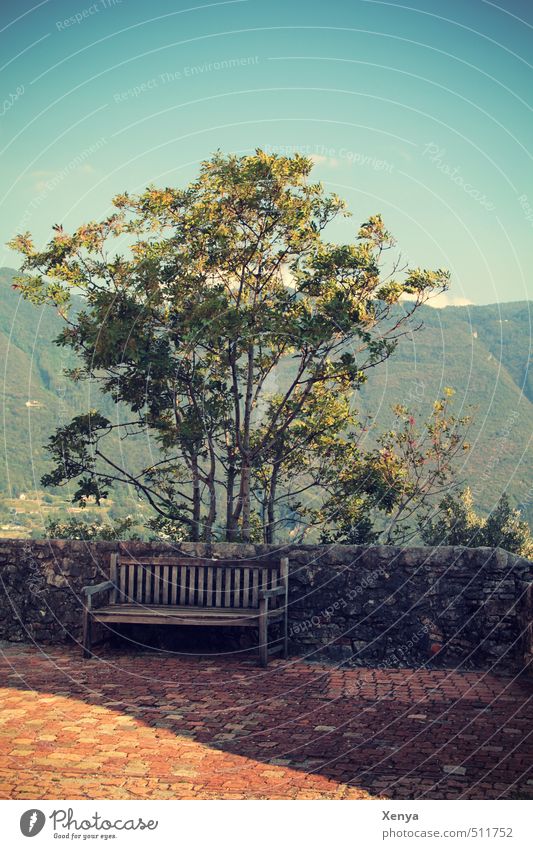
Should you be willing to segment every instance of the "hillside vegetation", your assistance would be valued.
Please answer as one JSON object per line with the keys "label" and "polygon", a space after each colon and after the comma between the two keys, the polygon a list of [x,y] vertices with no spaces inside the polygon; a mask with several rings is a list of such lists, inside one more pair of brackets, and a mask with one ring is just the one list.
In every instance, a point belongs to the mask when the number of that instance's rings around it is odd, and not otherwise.
{"label": "hillside vegetation", "polygon": [[[371,416],[368,441],[392,424],[392,406],[399,403],[407,404],[418,417],[426,414],[447,385],[456,389],[454,412],[458,415],[473,412],[474,420],[468,437],[472,447],[458,476],[470,485],[476,507],[486,514],[506,489],[513,503],[523,504],[523,516],[533,522],[533,490],[529,481],[532,466],[533,378],[530,372],[533,303],[521,302],[495,305],[420,309],[425,328],[403,339],[382,370],[376,370],[360,393],[360,416]],[[98,407],[112,419],[117,414],[111,401],[95,396],[95,387],[85,383],[74,385],[63,375],[63,369],[73,365],[72,355],[52,343],[63,324],[50,308],[38,308],[23,300],[11,287],[14,270],[0,270],[0,354],[3,365],[2,413],[3,441],[0,480],[0,520],[4,535],[25,535],[43,527],[43,516],[66,508],[70,494],[59,490],[44,496],[39,480],[49,465],[44,444],[58,425],[89,409]],[[105,509],[106,517],[117,518],[129,514],[148,516],[148,511],[125,487],[114,492],[112,502]],[[127,445],[128,456],[135,465],[146,461],[155,446],[139,442]],[[117,440],[116,451],[123,451],[123,445]]]}

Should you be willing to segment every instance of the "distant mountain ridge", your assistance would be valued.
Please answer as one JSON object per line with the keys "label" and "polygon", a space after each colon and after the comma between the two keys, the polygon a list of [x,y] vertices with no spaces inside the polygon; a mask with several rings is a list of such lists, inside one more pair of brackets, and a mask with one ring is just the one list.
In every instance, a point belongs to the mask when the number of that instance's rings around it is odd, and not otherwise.
{"label": "distant mountain ridge", "polygon": [[[369,435],[387,428],[392,422],[391,406],[401,402],[413,408],[418,416],[426,414],[447,385],[456,389],[454,413],[467,413],[471,404],[478,408],[469,438],[473,447],[460,474],[471,486],[480,510],[489,511],[505,488],[516,502],[524,504],[524,514],[533,524],[533,490],[532,486],[533,450],[533,375],[530,367],[533,335],[533,302],[524,301],[482,306],[451,306],[440,309],[421,308],[424,330],[403,339],[389,361],[369,374],[368,384],[361,389],[358,406],[362,414],[371,414],[376,422]],[[2,401],[3,445],[0,478],[0,496],[40,488],[39,480],[49,464],[43,444],[59,424],[92,407],[99,407],[109,414],[114,405],[98,396],[90,384],[73,385],[62,375],[62,369],[74,362],[72,355],[52,343],[63,324],[50,308],[38,308],[24,301],[11,285],[15,270],[0,268],[0,352],[2,368]],[[139,448],[130,449],[139,457]]]}

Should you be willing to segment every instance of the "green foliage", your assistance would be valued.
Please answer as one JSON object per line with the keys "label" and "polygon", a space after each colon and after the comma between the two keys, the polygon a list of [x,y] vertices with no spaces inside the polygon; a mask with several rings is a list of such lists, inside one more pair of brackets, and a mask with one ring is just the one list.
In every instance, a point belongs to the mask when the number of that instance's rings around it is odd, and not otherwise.
{"label": "green foliage", "polygon": [[166,541],[179,542],[185,541],[189,538],[187,526],[183,524],[161,516],[156,516],[149,519],[146,524],[146,528],[150,531],[150,539],[154,539]]}
{"label": "green foliage", "polygon": [[469,446],[465,441],[464,432],[470,421],[468,417],[455,417],[450,410],[453,391],[446,388],[443,398],[435,402],[429,418],[419,424],[410,410],[404,405],[395,406],[395,427],[379,436],[374,449],[363,453],[356,444],[347,443],[331,458],[326,477],[329,496],[318,511],[319,521],[327,528],[322,533],[322,541],[370,543],[378,539],[384,544],[405,543],[417,535],[419,522],[432,512],[436,501],[441,494],[454,486],[454,461],[457,455],[468,450]]}
{"label": "green foliage", "polygon": [[484,528],[485,545],[501,547],[509,551],[526,557],[533,558],[533,539],[528,523],[522,520],[520,511],[511,508],[508,496],[503,493],[496,507],[488,516]]}
{"label": "green foliage", "polygon": [[130,540],[141,539],[140,535],[132,530],[136,523],[129,515],[124,518],[111,523],[99,521],[88,521],[75,517],[71,517],[66,520],[49,518],[46,522],[44,536],[51,539],[101,540]]}
{"label": "green foliage", "polygon": [[[84,504],[90,495],[99,502],[116,483],[128,485],[147,501],[159,519],[186,531],[188,538],[209,540],[216,534],[247,541],[260,536],[269,543],[287,510],[304,517],[297,497],[309,480],[320,490],[320,474],[330,456],[340,457],[357,439],[357,420],[348,413],[354,393],[367,381],[367,373],[390,357],[411,318],[429,296],[447,289],[448,272],[409,268],[402,279],[382,274],[383,254],[395,246],[379,215],[372,216],[360,229],[353,244],[337,245],[325,240],[325,229],[337,216],[347,214],[343,202],[309,179],[313,163],[304,157],[270,156],[259,150],[252,156],[216,156],[202,165],[198,179],[185,189],[151,187],[139,196],[120,195],[114,199],[115,212],[102,222],[90,222],[68,235],[60,225],[44,251],[35,250],[30,234],[19,235],[10,245],[22,253],[24,275],[15,282],[25,298],[36,304],[52,304],[66,321],[56,343],[74,352],[79,363],[69,374],[77,382],[89,380],[127,414],[116,421],[95,410],[59,428],[48,444],[56,467],[43,479],[46,485],[63,486],[76,480],[75,501]],[[105,446],[115,431],[123,440],[149,435],[158,447],[158,458],[133,470]],[[292,364],[281,392],[268,391],[268,379],[284,361]],[[126,234],[131,247],[124,256],[109,253],[108,244]],[[77,290],[84,294],[85,306],[74,315],[68,309]],[[405,294],[412,300],[396,306]]]}
{"label": "green foliage", "polygon": [[448,493],[440,503],[436,516],[421,524],[421,535],[426,545],[451,545],[500,547],[525,557],[533,558],[533,539],[528,523],[522,520],[519,510],[511,508],[507,494],[503,494],[495,508],[486,519],[481,517],[474,510],[472,492],[467,488],[457,498]]}
{"label": "green foliage", "polygon": [[[476,511],[485,516],[489,512],[494,496],[506,486],[513,503],[522,502],[522,515],[533,522],[533,502],[528,494],[533,451],[528,443],[533,410],[529,401],[521,393],[529,355],[529,320],[531,305],[516,303],[481,306],[454,307],[438,310],[422,307],[424,326],[416,338],[416,349],[407,342],[400,344],[387,363],[386,374],[379,369],[359,391],[357,401],[367,446],[376,443],[382,431],[399,430],[399,424],[389,404],[382,399],[402,399],[420,425],[430,416],[443,370],[457,388],[453,407],[460,409],[472,401],[479,411],[467,434],[474,450],[458,454],[456,464],[462,470],[459,477],[472,483]],[[35,322],[35,308],[10,288],[14,272],[5,269],[0,272],[0,357],[5,361],[4,406],[6,449],[2,454],[2,471],[0,475],[0,509],[4,536],[25,535],[41,536],[46,512],[65,515],[71,496],[60,487],[32,496],[36,480],[45,473],[47,461],[42,447],[57,422],[59,409],[65,422],[89,406],[98,406],[110,421],[118,416],[113,402],[93,385],[64,380],[61,369],[75,364],[74,354],[50,343],[61,332],[61,319],[53,310],[43,309]],[[102,501],[101,521],[92,509],[91,520],[107,522],[131,514],[139,515],[139,528],[145,524],[151,510],[131,494],[126,485],[113,485],[112,499]],[[146,439],[119,440],[117,431],[109,436],[111,457],[123,456],[128,469],[146,462]],[[300,537],[307,526],[300,510],[283,501],[277,516],[279,534]],[[361,543],[368,539],[358,518],[343,526],[338,512],[335,522],[341,538],[348,540],[353,530]],[[385,535],[387,515],[368,507],[371,533]],[[291,374],[291,358],[281,361],[276,371],[276,387],[282,392]],[[313,539],[322,532],[332,540],[336,529],[310,523],[307,535]],[[32,382],[31,395],[43,406],[27,410],[29,374]],[[296,481],[290,478],[282,484],[296,490]],[[224,538],[224,527],[216,528],[217,537]],[[27,493],[28,501],[18,501],[19,493]],[[187,528],[176,539],[185,539],[188,534]],[[74,301],[73,311],[79,312],[79,301]],[[151,445],[154,457],[158,457],[157,446]],[[477,380],[468,382],[473,369]],[[255,521],[263,522],[260,509]],[[301,496],[293,496],[296,507]],[[479,336],[472,340],[473,327]],[[490,416],[485,413],[490,403]],[[31,444],[31,464],[28,449]]]}

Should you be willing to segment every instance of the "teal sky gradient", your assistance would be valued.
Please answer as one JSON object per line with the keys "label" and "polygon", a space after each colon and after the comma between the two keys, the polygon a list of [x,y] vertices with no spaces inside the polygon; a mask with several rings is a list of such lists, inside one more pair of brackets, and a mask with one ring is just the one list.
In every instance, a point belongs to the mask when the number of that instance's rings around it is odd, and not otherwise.
{"label": "teal sky gradient", "polygon": [[[141,190],[146,184],[183,185],[195,176],[199,162],[215,151],[250,152],[257,147],[283,152],[299,150],[315,157],[317,178],[346,199],[354,217],[340,224],[332,236],[347,241],[369,215],[380,211],[410,265],[447,266],[453,274],[451,298],[482,303],[532,298],[533,188],[533,74],[533,3],[516,0],[495,3],[482,0],[412,0],[412,4],[363,0],[321,2],[238,0],[218,3],[121,0],[19,2],[3,1],[0,14],[1,71],[0,146],[0,234],[2,245],[19,230],[31,230],[40,244],[48,239],[54,222],[69,228],[108,213],[110,199],[116,192]],[[17,257],[2,247],[0,265],[17,265]]]}

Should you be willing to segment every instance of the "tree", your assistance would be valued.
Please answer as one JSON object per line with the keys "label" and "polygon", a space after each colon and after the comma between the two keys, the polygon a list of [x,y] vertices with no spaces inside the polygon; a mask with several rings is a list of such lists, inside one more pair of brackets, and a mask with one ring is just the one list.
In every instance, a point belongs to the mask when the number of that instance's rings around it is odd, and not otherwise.
{"label": "tree", "polygon": [[[215,534],[228,540],[275,539],[276,527],[289,527],[300,510],[304,488],[321,486],[319,473],[327,467],[329,457],[341,453],[349,439],[356,444],[359,426],[351,410],[353,396],[371,370],[390,357],[402,335],[413,330],[412,316],[428,298],[447,289],[448,272],[401,268],[397,257],[385,274],[385,257],[395,244],[378,214],[367,219],[353,244],[334,244],[326,240],[326,229],[336,217],[347,215],[343,201],[309,180],[312,162],[304,157],[270,156],[259,150],[250,157],[216,155],[201,166],[199,177],[185,189],[151,187],[137,197],[123,194],[113,200],[115,211],[102,222],[91,222],[68,235],[60,225],[44,251],[35,250],[30,233],[17,236],[10,245],[22,253],[24,274],[15,282],[27,299],[56,306],[66,323],[57,343],[77,353],[80,365],[69,373],[73,380],[93,380],[117,405],[117,420],[112,422],[96,409],[78,416],[52,436],[48,446],[56,465],[42,483],[59,487],[76,480],[75,501],[83,504],[90,495],[99,502],[117,481],[130,484],[152,507],[157,519],[188,539],[211,541]],[[153,460],[140,469],[125,468],[107,445],[114,431],[124,440],[143,434],[156,442]],[[126,244],[122,254],[110,253],[109,245],[119,238]],[[82,306],[72,310],[72,294],[82,294]]]}
{"label": "tree", "polygon": [[439,505],[436,515],[421,525],[421,536],[426,544],[435,546],[442,545],[451,545],[501,547],[512,553],[531,558],[533,554],[533,539],[528,523],[522,519],[519,510],[512,508],[507,495],[503,494],[487,518],[480,517],[474,510],[471,491],[467,487],[457,498],[450,494],[446,495]]}
{"label": "tree", "polygon": [[357,445],[351,444],[342,447],[337,439],[338,451],[326,475],[325,484],[328,494],[318,512],[323,527],[322,540],[357,544],[380,541],[385,544],[405,543],[418,535],[419,524],[424,523],[435,510],[435,503],[444,492],[449,493],[456,488],[454,461],[457,455],[469,449],[469,444],[465,440],[465,431],[470,421],[469,415],[458,418],[449,411],[454,391],[446,387],[443,397],[435,401],[431,413],[426,421],[418,423],[412,411],[402,404],[395,406],[395,428],[378,436],[376,448],[362,453]]}

